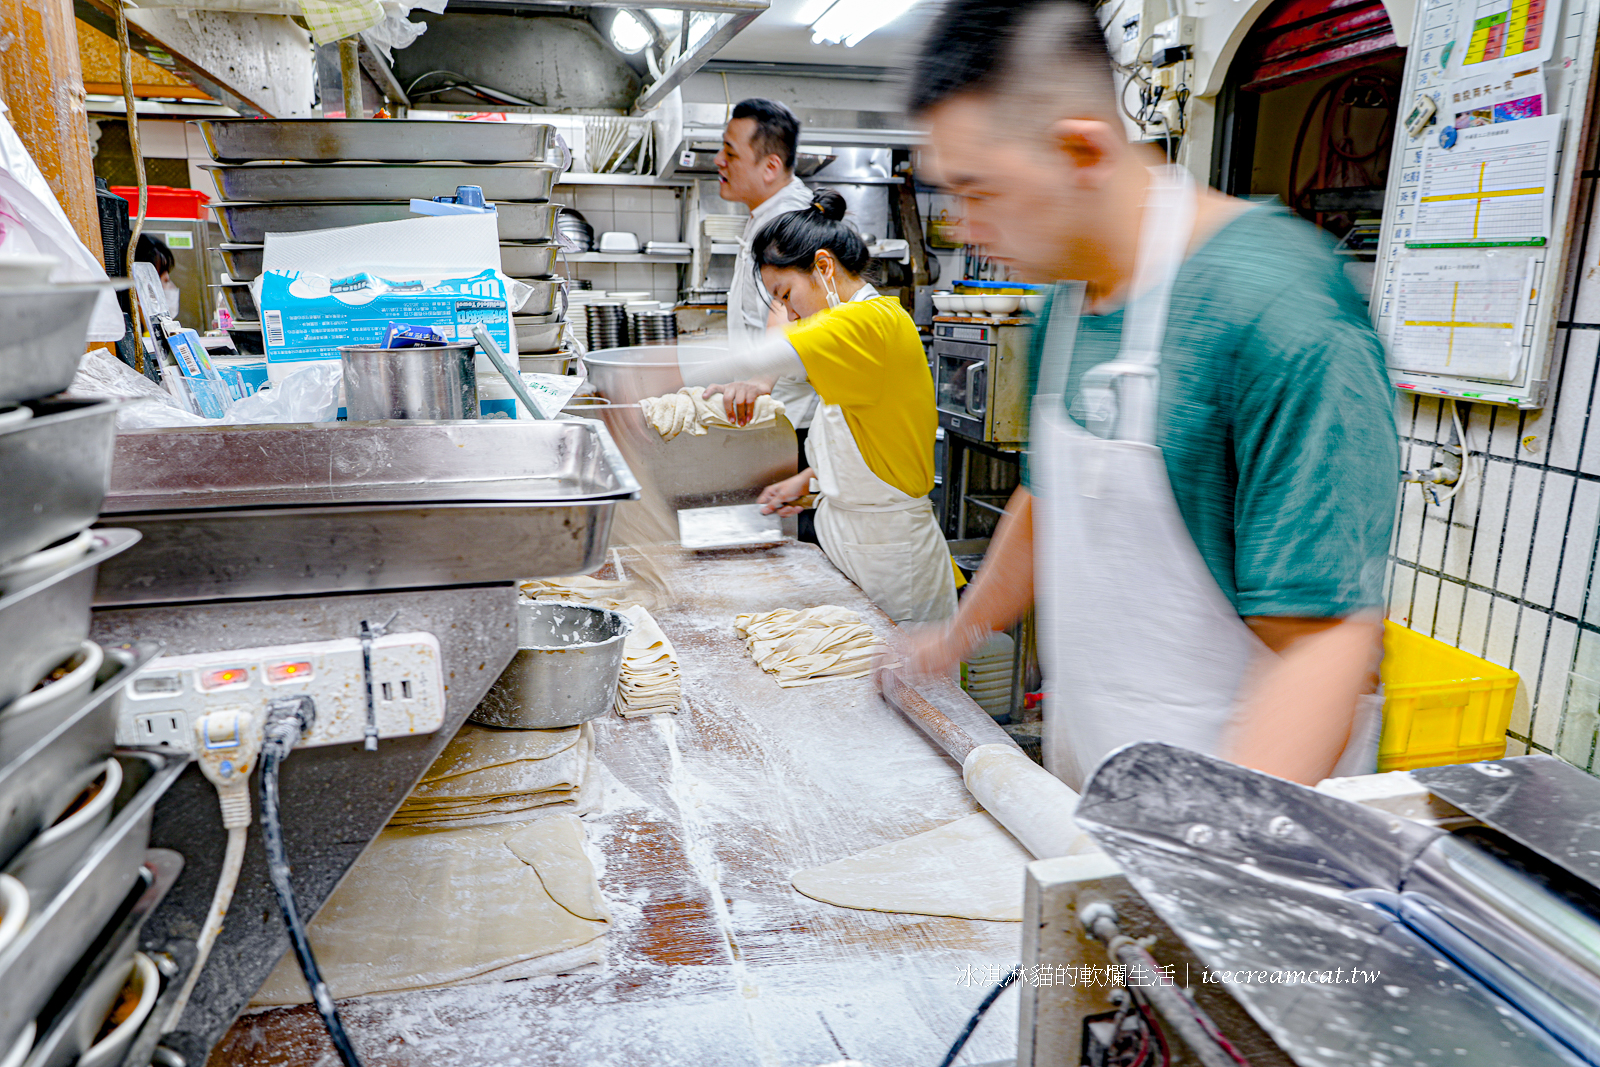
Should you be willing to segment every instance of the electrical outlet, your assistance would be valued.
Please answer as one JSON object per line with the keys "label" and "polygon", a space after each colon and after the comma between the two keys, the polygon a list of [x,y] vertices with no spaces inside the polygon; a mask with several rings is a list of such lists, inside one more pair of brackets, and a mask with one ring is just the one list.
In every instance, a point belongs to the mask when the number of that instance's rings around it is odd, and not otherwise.
{"label": "electrical outlet", "polygon": [[179,709],[134,715],[131,721],[133,735],[125,741],[119,725],[118,743],[140,747],[154,747],[175,748],[187,751],[191,749],[190,733],[187,714]]}
{"label": "electrical outlet", "polygon": [[[316,705],[316,722],[297,747],[363,742],[368,724],[362,644],[357,637],[330,641],[157,658],[127,687],[119,716],[117,742],[126,746],[160,746],[193,751],[189,724],[210,711],[242,709],[264,723],[268,703],[280,697],[310,694]],[[386,634],[372,642],[373,705],[379,739],[431,733],[443,724],[445,700],[440,644],[431,633]]]}

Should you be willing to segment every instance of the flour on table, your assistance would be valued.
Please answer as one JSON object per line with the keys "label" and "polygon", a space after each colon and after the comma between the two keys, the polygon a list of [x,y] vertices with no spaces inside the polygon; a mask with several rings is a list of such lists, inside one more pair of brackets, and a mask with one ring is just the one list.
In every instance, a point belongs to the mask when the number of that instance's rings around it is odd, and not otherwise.
{"label": "flour on table", "polygon": [[790,883],[802,894],[824,902],[855,909],[1013,922],[1021,922],[1025,867],[1034,858],[992,817],[981,811],[932,830],[793,875]]}

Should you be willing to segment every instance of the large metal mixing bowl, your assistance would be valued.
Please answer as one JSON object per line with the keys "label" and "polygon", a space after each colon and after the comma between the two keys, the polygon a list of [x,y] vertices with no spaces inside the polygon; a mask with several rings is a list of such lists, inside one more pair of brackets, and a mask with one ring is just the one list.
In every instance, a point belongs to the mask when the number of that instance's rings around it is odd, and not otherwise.
{"label": "large metal mixing bowl", "polygon": [[623,659],[624,643],[632,625],[626,617],[614,611],[561,602],[523,602],[518,605],[519,651],[471,716],[473,721],[493,726],[522,729],[546,729],[574,726],[604,714],[613,704]]}

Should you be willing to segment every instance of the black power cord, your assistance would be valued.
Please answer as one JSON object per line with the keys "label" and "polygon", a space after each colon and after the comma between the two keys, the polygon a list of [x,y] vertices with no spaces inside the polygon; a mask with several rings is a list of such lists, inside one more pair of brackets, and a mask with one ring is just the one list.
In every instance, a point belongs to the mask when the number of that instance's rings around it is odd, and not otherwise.
{"label": "black power cord", "polygon": [[1010,971],[993,987],[989,990],[969,1018],[963,1029],[939,1065],[939,1067],[951,1067],[983,1017],[1004,990],[1021,976],[1023,967],[1019,964]]}
{"label": "black power cord", "polygon": [[291,871],[284,842],[279,803],[279,769],[297,742],[312,726],[315,720],[315,705],[309,694],[273,700],[268,706],[264,743],[261,756],[260,811],[269,876],[283,920],[308,987],[331,1040],[345,1067],[362,1067],[344,1028],[333,1000],[314,957],[297,905],[290,877]]}

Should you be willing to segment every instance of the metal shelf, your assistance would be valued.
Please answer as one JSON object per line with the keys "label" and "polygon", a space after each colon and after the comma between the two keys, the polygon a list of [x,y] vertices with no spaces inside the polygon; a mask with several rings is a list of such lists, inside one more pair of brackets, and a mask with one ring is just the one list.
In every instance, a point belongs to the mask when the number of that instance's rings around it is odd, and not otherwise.
{"label": "metal shelf", "polygon": [[686,264],[692,260],[690,254],[654,255],[638,253],[574,252],[566,254],[565,259],[577,263],[610,263],[615,264],[630,263],[643,263],[669,265]]}
{"label": "metal shelf", "polygon": [[689,178],[662,178],[652,175],[601,173],[577,173],[569,172],[558,178],[555,185],[589,185],[639,187],[662,187],[681,188],[689,186],[693,180]]}

